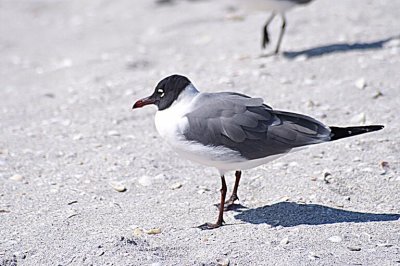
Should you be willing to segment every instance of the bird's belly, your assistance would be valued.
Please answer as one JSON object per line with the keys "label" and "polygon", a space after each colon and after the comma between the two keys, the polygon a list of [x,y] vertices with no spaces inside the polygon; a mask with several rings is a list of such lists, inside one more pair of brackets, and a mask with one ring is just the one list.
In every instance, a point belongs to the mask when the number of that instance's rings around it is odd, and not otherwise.
{"label": "bird's belly", "polygon": [[175,151],[182,157],[192,161],[206,166],[213,167],[217,168],[221,174],[222,174],[228,171],[244,170],[256,167],[269,162],[278,158],[285,154],[280,154],[252,160],[249,160],[241,156],[239,152],[220,146],[219,147],[205,146],[197,143],[191,142],[185,141],[187,142],[175,143],[170,143]]}
{"label": "bird's belly", "polygon": [[236,163],[241,162],[247,160],[241,156],[239,152],[224,147],[206,146],[195,142],[189,141],[183,141],[179,143],[170,143],[174,150],[182,157],[201,164],[208,166],[218,167],[219,166],[230,163]]}

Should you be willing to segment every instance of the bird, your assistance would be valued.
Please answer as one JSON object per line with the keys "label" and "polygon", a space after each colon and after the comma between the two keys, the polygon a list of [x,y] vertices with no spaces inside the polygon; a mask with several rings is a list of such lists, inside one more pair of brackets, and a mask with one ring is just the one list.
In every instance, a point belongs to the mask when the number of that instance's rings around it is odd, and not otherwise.
{"label": "bird", "polygon": [[[236,92],[218,92],[214,93],[200,92],[187,77],[175,74],[163,79],[157,84],[152,94],[135,102],[132,109],[136,109],[148,105],[155,105],[158,109],[155,115],[155,125],[158,132],[165,141],[182,157],[206,166],[214,167],[218,170],[221,181],[221,192],[218,217],[216,223],[207,223],[197,226],[201,229],[216,229],[225,223],[223,217],[224,209],[233,205],[238,198],[238,189],[242,171],[262,165],[305,146],[337,140],[382,129],[383,125],[356,126],[346,127],[327,126],[313,118],[302,114],[276,110],[265,104],[262,98],[255,98]],[[224,174],[229,171],[235,171],[235,182],[233,190],[228,200],[226,200],[227,188]]]}
{"label": "bird", "polygon": [[264,11],[271,11],[271,14],[264,25],[262,31],[262,48],[265,49],[270,40],[268,31],[268,27],[278,13],[280,15],[282,20],[281,29],[279,34],[278,41],[273,54],[279,54],[280,47],[285,30],[286,24],[285,12],[292,8],[296,6],[304,5],[309,3],[313,0],[236,0],[237,4],[242,6],[249,10]]}

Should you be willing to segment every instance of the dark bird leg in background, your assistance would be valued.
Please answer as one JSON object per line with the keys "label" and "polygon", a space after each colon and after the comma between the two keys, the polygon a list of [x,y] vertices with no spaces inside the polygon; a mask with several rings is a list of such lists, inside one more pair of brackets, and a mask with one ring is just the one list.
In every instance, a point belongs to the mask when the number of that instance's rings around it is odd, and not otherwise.
{"label": "dark bird leg in background", "polygon": [[286,25],[286,21],[285,17],[283,13],[281,13],[282,23],[281,30],[279,36],[279,37],[275,51],[275,53],[276,55],[279,51],[281,42],[285,31]]}
{"label": "dark bird leg in background", "polygon": [[268,19],[265,24],[263,28],[263,35],[262,44],[262,48],[265,49],[267,44],[270,42],[268,30],[268,27],[271,22],[275,16],[275,13],[273,12]]}
{"label": "dark bird leg in background", "polygon": [[215,229],[223,225],[224,221],[223,218],[224,206],[227,190],[227,188],[224,176],[221,176],[221,180],[222,186],[220,191],[221,193],[221,197],[219,209],[219,215],[216,223],[214,224],[210,223],[206,223],[202,225],[201,225],[197,227],[203,230]]}
{"label": "dark bird leg in background", "polygon": [[233,191],[230,197],[225,203],[225,210],[229,210],[234,204],[235,201],[239,199],[237,195],[237,192],[241,176],[241,171],[236,171],[235,173],[235,177],[236,177]]}

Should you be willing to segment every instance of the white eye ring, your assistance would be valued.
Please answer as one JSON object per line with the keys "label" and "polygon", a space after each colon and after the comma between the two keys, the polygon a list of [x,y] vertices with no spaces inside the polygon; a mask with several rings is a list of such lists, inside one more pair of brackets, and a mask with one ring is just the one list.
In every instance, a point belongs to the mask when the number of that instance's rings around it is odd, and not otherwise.
{"label": "white eye ring", "polygon": [[164,97],[165,94],[163,89],[158,89],[157,92],[161,94],[160,96],[161,98]]}

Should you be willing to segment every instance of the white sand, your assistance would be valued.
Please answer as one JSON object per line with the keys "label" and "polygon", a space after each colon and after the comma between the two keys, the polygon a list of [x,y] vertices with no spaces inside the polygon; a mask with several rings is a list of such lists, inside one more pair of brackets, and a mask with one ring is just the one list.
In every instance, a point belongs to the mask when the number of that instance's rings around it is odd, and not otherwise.
{"label": "white sand", "polygon": [[[187,3],[158,7],[149,0],[91,1],[33,1],[7,0],[0,3],[0,265],[216,265],[217,261],[240,265],[393,265],[400,261],[400,155],[400,39],[384,41],[400,33],[400,1],[321,0],[287,14],[288,24],[282,47],[287,56],[260,58],[261,26],[269,14],[250,15],[244,20],[227,20],[227,5],[218,1]],[[138,98],[149,95],[159,80],[171,73],[185,74],[203,91],[236,91],[263,98],[274,108],[308,114],[330,125],[385,124],[386,128],[382,131],[317,146],[289,155],[267,165],[244,172],[238,195],[246,209],[226,213],[225,220],[228,225],[214,231],[200,231],[194,226],[216,220],[220,181],[217,171],[191,163],[175,156],[157,134],[153,120],[155,107],[132,111],[131,106]],[[134,236],[135,227],[144,229],[161,228],[161,234]],[[276,42],[279,19],[272,24],[271,39]],[[390,168],[384,174],[380,161],[388,161]],[[229,190],[233,187],[233,172],[227,177]],[[331,173],[324,180],[323,171]]]}

